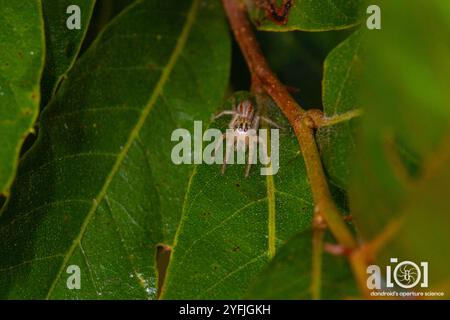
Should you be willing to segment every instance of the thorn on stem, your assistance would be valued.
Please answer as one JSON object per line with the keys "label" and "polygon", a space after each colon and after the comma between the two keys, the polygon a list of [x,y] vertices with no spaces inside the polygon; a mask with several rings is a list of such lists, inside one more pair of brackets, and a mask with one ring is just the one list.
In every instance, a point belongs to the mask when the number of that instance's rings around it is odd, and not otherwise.
{"label": "thorn on stem", "polygon": [[316,211],[313,219],[313,227],[314,229],[323,230],[327,229],[327,225],[325,219],[321,216],[323,215],[318,214],[317,209],[314,211]]}

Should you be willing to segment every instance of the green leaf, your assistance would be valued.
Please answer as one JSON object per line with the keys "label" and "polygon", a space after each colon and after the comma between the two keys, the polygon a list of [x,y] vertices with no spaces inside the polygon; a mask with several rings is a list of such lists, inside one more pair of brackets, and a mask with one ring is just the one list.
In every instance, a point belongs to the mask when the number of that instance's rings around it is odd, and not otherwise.
{"label": "green leaf", "polygon": [[322,88],[321,83],[323,75],[323,63],[326,57],[332,49],[347,38],[353,32],[349,31],[334,31],[314,33],[310,32],[258,32],[258,38],[262,49],[271,68],[285,85],[298,88],[301,90],[291,90],[291,94],[304,108],[317,107],[322,104]]}
{"label": "green leaf", "polygon": [[[252,285],[247,296],[249,299],[311,299],[312,271],[312,231],[309,229],[297,234],[281,247],[279,251],[273,260],[263,271],[257,279]],[[353,298],[358,296],[358,291],[347,258],[343,256],[333,256],[325,252],[322,255],[322,264],[320,281],[321,285],[321,299],[334,299]],[[332,238],[328,234],[327,238]]]}
{"label": "green leaf", "polygon": [[[82,43],[88,29],[90,20],[94,9],[95,0],[42,0],[43,12],[45,24],[46,44],[46,64],[42,80],[42,104],[45,106],[54,94],[58,85],[65,77],[77,58]],[[72,5],[76,5],[80,7],[81,13],[81,30],[69,30],[65,24],[70,15],[66,13],[67,8]]]}
{"label": "green leaf", "polygon": [[128,6],[132,4],[136,0],[103,0],[99,1],[96,1],[94,12],[91,18],[88,31],[82,45],[80,53],[82,54],[92,43],[95,39],[101,32],[108,23],[123,10]]}
{"label": "green leaf", "polygon": [[[155,256],[157,244],[163,242],[170,244],[180,216],[182,203],[192,166],[175,166],[171,160],[171,133],[175,128],[191,126],[194,119],[207,121],[223,97],[228,78],[230,55],[229,32],[219,3],[205,3],[201,1],[149,0],[137,1],[115,18],[73,68],[50,105],[43,112],[38,140],[21,163],[18,178],[12,190],[12,195],[0,218],[0,296],[11,298],[154,298],[156,293]],[[68,290],[66,283],[69,276],[66,272],[69,265],[78,265],[81,270],[81,290]]]}
{"label": "green leaf", "polygon": [[[416,262],[429,261],[430,290],[435,291],[450,280],[449,268],[450,258],[449,242],[450,210],[448,198],[450,187],[450,151],[449,147],[450,109],[449,75],[450,71],[450,44],[448,34],[450,23],[450,3],[437,0],[411,5],[409,1],[382,2],[381,6],[383,14],[382,31],[368,32],[367,69],[364,81],[363,103],[367,112],[361,125],[360,142],[351,191],[350,203],[362,235],[367,242],[383,235],[392,234],[380,253],[378,264],[387,264],[391,257]],[[403,13],[407,6],[408,14]],[[414,290],[422,290],[419,286]]]}
{"label": "green leaf", "polygon": [[362,68],[361,52],[362,50],[362,31],[358,30],[347,39],[335,48],[327,57],[324,64],[323,89],[323,111],[329,123],[318,130],[316,136],[319,146],[323,163],[327,172],[333,183],[342,189],[347,190],[349,178],[352,170],[352,160],[355,147],[356,135],[356,131],[359,121],[358,117],[360,104],[358,95]]}
{"label": "green leaf", "polygon": [[[269,104],[267,110],[269,117],[281,125],[279,144],[279,157],[280,165],[278,173],[272,176],[264,176],[260,174],[260,165],[253,165],[248,178],[243,177],[245,165],[228,165],[224,175],[220,175],[220,165],[198,165],[189,185],[189,190],[184,204],[183,215],[174,245],[162,296],[163,299],[235,299],[242,298],[251,282],[284,242],[299,230],[304,230],[310,227],[313,209],[312,198],[305,168],[296,138],[285,119],[274,105]],[[223,119],[214,123],[211,127],[224,129],[229,119]],[[232,109],[229,103],[224,109]]]}
{"label": "green leaf", "polygon": [[0,56],[0,188],[0,194],[7,194],[15,175],[21,146],[25,138],[32,130],[33,125],[38,114],[40,96],[39,89],[40,77],[44,63],[44,27],[42,21],[41,4],[39,0],[21,1],[14,1],[0,0],[0,41],[1,45]]}
{"label": "green leaf", "polygon": [[246,0],[246,4],[249,9],[250,16],[253,22],[259,30],[266,31],[291,31],[295,30],[310,31],[319,31],[338,30],[353,27],[361,22],[365,10],[364,6],[365,0],[329,0],[325,1],[309,0]]}

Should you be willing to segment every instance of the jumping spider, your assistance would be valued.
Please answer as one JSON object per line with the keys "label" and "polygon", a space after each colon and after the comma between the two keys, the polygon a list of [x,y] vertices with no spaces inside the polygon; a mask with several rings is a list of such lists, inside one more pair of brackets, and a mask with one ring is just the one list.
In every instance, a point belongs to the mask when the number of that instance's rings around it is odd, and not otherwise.
{"label": "jumping spider", "polygon": [[[261,144],[265,150],[267,150],[265,141],[257,135],[257,130],[259,129],[260,121],[262,121],[277,128],[281,128],[278,124],[267,118],[259,114],[259,110],[256,109],[256,105],[253,99],[247,98],[238,103],[234,102],[232,110],[226,110],[219,113],[213,117],[214,120],[225,115],[231,115],[232,119],[229,123],[228,128],[233,130],[233,140],[230,146],[226,148],[226,153],[221,170],[221,174],[224,174],[226,165],[232,152],[234,152],[235,146],[239,147],[243,145],[246,151],[248,147],[248,161],[245,172],[245,177],[248,177],[251,165],[254,161],[253,157],[254,155],[253,149],[256,143]],[[215,151],[216,154],[226,138],[228,134],[224,133],[217,144]],[[227,140],[227,146],[229,143]]]}

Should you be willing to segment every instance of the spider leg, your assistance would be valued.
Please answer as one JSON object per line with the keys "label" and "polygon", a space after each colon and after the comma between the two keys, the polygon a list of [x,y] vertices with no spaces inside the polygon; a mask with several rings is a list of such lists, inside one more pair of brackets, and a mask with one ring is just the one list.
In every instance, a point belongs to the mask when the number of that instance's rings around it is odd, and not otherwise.
{"label": "spider leg", "polygon": [[265,159],[261,159],[262,164],[267,165],[271,164],[270,163],[270,158],[268,154],[268,152],[267,145],[265,141],[262,137],[258,136],[257,139],[258,143],[260,146],[260,151],[259,155],[261,156],[261,147],[263,148],[262,151],[262,157]]}
{"label": "spider leg", "polygon": [[214,115],[212,119],[214,120],[219,118],[225,115],[235,115],[236,112],[233,110],[225,110],[221,112],[215,115]]}
{"label": "spider leg", "polygon": [[[246,167],[245,174],[245,178],[246,178],[248,177],[251,166],[250,160],[249,158],[249,162]],[[250,155],[249,156],[250,158]]]}
{"label": "spider leg", "polygon": [[270,125],[275,127],[279,129],[282,127],[275,122],[263,116],[259,116],[261,119],[263,121]]}
{"label": "spider leg", "polygon": [[245,177],[247,178],[249,174],[250,168],[251,170],[251,165],[254,164],[254,158],[255,152],[257,149],[255,147],[258,141],[256,137],[258,136],[250,136],[248,142],[248,151],[249,149],[248,161],[245,172]]}
{"label": "spider leg", "polygon": [[215,160],[217,153],[219,149],[223,144],[224,138],[225,140],[226,133],[223,133],[220,138],[220,139],[217,143],[216,148],[215,146],[213,160]]}
{"label": "spider leg", "polygon": [[224,159],[221,170],[221,174],[224,175],[226,166],[229,158],[232,152],[234,152],[234,139],[235,137],[233,135],[233,141],[230,145],[228,142],[228,138],[227,136],[226,151],[226,155]]}
{"label": "spider leg", "polygon": [[254,135],[249,135],[247,142],[248,142],[248,149],[249,153],[248,157],[248,161],[245,172],[245,177],[247,178],[249,174],[251,167],[251,165],[256,163],[254,158],[255,154],[256,151],[257,153],[257,148],[256,146],[259,140],[258,134],[257,131],[259,127],[260,117],[260,116],[256,114],[253,119],[251,128],[255,131]]}
{"label": "spider leg", "polygon": [[254,117],[252,125],[252,129],[256,130],[254,131],[258,130],[261,117],[260,117],[257,113]]}
{"label": "spider leg", "polygon": [[238,113],[234,113],[234,115],[231,120],[228,127],[230,128],[228,129],[233,129],[235,126],[237,119],[238,121],[239,115]]}

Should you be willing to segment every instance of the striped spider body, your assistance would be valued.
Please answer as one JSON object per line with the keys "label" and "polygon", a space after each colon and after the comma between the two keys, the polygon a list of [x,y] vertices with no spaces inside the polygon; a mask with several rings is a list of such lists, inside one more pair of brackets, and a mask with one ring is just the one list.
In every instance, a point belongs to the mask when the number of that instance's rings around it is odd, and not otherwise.
{"label": "striped spider body", "polygon": [[[233,116],[227,127],[233,131],[233,134],[231,146],[226,148],[226,153],[222,167],[221,173],[224,174],[226,165],[229,160],[231,155],[234,151],[235,147],[248,149],[248,159],[244,177],[248,177],[250,171],[251,165],[255,163],[254,154],[255,142],[261,145],[266,150],[266,145],[264,140],[257,135],[257,131],[259,128],[260,120],[278,128],[280,127],[277,124],[269,119],[260,115],[257,110],[254,101],[251,99],[245,99],[234,105],[232,110],[225,110],[213,117],[216,119],[226,115]],[[214,153],[216,153],[227,137],[227,133],[223,133]],[[227,146],[229,143],[227,140]]]}
{"label": "striped spider body", "polygon": [[236,108],[234,112],[234,118],[230,121],[229,128],[234,130],[237,132],[245,134],[250,128],[257,129],[255,120],[257,120],[257,116],[255,116],[255,110],[251,101],[249,100],[245,100],[240,102]]}

